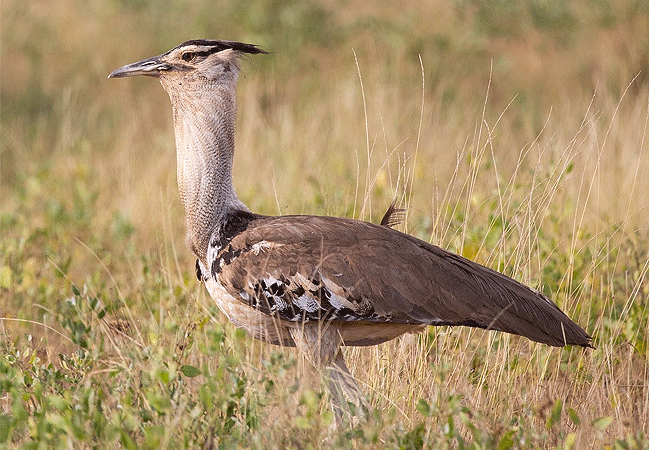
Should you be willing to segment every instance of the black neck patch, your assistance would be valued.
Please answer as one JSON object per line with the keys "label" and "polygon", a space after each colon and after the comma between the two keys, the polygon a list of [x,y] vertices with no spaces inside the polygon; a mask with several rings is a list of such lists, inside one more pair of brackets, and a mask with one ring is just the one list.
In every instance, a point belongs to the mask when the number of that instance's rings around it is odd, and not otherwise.
{"label": "black neck patch", "polygon": [[[213,261],[208,261],[211,276],[214,276],[220,272],[222,263],[227,264],[238,255],[231,254],[235,251],[228,244],[235,236],[245,231],[251,222],[264,216],[257,215],[248,211],[238,210],[234,210],[227,213],[224,219],[214,234],[210,243],[210,247],[215,248],[218,255]],[[222,250],[228,245],[228,250]]]}
{"label": "black neck patch", "polygon": [[224,220],[223,220],[218,233],[217,247],[221,248],[234,237],[238,234],[246,230],[250,222],[261,217],[261,216],[255,214],[248,211],[239,210],[235,210],[227,213]]}

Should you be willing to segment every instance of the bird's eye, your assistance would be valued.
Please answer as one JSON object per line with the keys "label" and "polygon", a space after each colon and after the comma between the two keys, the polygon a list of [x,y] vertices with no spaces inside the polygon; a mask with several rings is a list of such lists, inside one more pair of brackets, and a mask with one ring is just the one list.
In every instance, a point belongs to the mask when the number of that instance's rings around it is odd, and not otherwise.
{"label": "bird's eye", "polygon": [[195,58],[195,53],[193,52],[184,52],[181,57],[184,61],[189,62]]}

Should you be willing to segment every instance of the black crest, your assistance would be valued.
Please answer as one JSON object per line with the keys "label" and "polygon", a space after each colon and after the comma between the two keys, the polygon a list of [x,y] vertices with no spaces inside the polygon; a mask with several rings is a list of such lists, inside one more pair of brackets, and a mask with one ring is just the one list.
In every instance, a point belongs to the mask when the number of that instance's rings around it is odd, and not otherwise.
{"label": "black crest", "polygon": [[212,47],[207,53],[216,53],[224,50],[231,49],[238,52],[248,54],[267,54],[267,52],[256,45],[243,43],[234,41],[216,40],[210,40],[199,39],[195,40],[190,40],[183,43],[174,48],[169,52],[183,47],[195,45],[196,46]]}

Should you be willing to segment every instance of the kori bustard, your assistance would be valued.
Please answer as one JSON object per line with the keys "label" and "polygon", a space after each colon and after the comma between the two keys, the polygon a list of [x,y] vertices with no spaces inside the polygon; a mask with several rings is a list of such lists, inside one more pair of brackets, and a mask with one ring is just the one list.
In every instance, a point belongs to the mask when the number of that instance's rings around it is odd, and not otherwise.
{"label": "kori bustard", "polygon": [[589,348],[591,337],[543,295],[502,274],[387,226],[344,218],[299,215],[266,217],[252,212],[236,197],[231,176],[235,142],[236,92],[240,58],[247,54],[267,53],[255,45],[219,40],[190,40],[160,55],[121,67],[110,74],[109,79],[141,75],[158,78],[171,99],[177,152],[177,174],[180,196],[186,212],[187,242],[197,258],[196,272],[223,313],[235,324],[256,338],[279,345],[294,346],[329,380],[332,403],[339,420],[350,411],[365,407],[364,399],[346,366],[340,347],[375,345],[431,325],[467,326],[513,333],[550,346],[578,345]]}

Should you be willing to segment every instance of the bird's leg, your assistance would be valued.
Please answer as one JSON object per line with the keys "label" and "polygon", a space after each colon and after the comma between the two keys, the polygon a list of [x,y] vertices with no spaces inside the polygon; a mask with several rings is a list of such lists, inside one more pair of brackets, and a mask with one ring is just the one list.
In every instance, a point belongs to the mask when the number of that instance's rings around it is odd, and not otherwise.
{"label": "bird's leg", "polygon": [[367,416],[369,411],[367,401],[363,393],[359,387],[355,379],[349,371],[346,364],[340,348],[339,348],[336,357],[331,365],[324,368],[325,377],[327,377],[331,396],[330,402],[335,413],[338,423],[342,423],[345,421],[352,424],[356,420]]}
{"label": "bird's leg", "polygon": [[291,330],[291,334],[298,349],[307,359],[327,380],[331,395],[330,402],[335,413],[336,421],[339,426],[345,422],[350,423],[361,417],[366,416],[368,411],[367,402],[356,381],[346,366],[340,347],[341,341],[339,330],[330,323],[304,323],[299,327]]}

